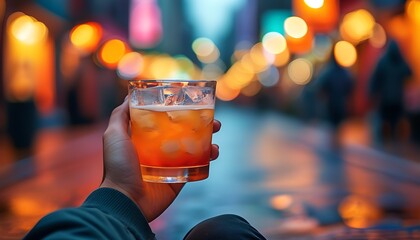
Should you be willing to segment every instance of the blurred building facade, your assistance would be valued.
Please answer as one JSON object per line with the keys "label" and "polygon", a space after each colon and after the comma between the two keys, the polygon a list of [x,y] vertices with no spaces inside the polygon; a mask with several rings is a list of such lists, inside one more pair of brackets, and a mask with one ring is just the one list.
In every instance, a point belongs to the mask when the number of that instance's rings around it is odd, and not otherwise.
{"label": "blurred building facade", "polygon": [[[9,128],[18,128],[10,122],[10,108],[14,113],[23,111],[15,102],[26,102],[29,115],[15,116],[35,123],[31,128],[93,123],[106,119],[112,109],[126,94],[125,80],[135,78],[218,79],[217,97],[222,103],[228,101],[286,112],[298,117],[307,116],[300,103],[312,81],[327,63],[330,56],[335,57],[338,63],[349,70],[356,79],[355,89],[351,99],[350,110],[352,116],[363,118],[375,109],[366,92],[368,80],[379,57],[385,49],[388,39],[392,38],[401,46],[401,50],[409,65],[413,67],[413,79],[407,87],[407,108],[413,120],[418,116],[420,109],[417,93],[420,85],[420,73],[417,67],[420,63],[420,36],[418,32],[420,2],[416,0],[404,1],[399,0],[377,1],[314,0],[272,1],[266,0],[192,1],[134,0],[54,1],[50,0],[10,1],[2,0],[1,4],[2,34],[0,97],[0,124],[1,134],[11,133]],[[322,100],[315,98],[313,103],[316,110],[312,117],[321,119],[324,115]]]}

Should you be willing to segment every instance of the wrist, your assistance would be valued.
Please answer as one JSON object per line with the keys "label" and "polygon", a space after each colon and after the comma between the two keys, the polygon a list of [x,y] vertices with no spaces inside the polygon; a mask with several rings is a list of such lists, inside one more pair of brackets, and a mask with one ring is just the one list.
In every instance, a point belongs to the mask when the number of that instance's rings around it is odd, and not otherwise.
{"label": "wrist", "polygon": [[147,213],[147,211],[145,212],[146,209],[143,209],[140,203],[142,202],[140,194],[135,195],[130,193],[129,191],[125,190],[125,188],[113,182],[113,181],[106,178],[105,178],[103,182],[100,184],[99,188],[111,188],[115,190],[120,192],[126,196],[139,208],[143,215],[147,220],[149,222],[153,220],[154,218],[155,217],[151,218]]}
{"label": "wrist", "polygon": [[100,184],[99,188],[111,188],[115,190],[120,192],[126,196],[133,202],[137,205],[138,205],[136,201],[132,195],[122,187],[121,187],[117,184],[116,184],[110,180],[109,180],[105,178],[103,182]]}

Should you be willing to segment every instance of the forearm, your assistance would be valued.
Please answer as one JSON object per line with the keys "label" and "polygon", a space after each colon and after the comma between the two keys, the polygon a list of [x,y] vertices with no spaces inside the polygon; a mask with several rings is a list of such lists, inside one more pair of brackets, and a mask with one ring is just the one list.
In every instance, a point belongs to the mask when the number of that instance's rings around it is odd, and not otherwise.
{"label": "forearm", "polygon": [[113,189],[107,188],[100,188],[91,193],[81,207],[77,208],[70,208],[57,211],[50,214],[41,219],[29,233],[25,237],[25,239],[71,239],[75,238],[106,239],[155,239],[154,235],[139,208],[125,195]]}

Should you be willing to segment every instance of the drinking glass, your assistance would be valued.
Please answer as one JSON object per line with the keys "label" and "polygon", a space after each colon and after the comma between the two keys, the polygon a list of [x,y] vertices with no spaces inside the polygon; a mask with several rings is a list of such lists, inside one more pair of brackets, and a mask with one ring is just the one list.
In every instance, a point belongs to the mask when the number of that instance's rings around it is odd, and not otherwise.
{"label": "drinking glass", "polygon": [[129,101],[131,125],[131,139],[135,147],[140,164],[143,180],[149,182],[176,183],[201,180],[207,178],[209,174],[209,168],[214,114],[216,81],[212,80],[129,80]]}

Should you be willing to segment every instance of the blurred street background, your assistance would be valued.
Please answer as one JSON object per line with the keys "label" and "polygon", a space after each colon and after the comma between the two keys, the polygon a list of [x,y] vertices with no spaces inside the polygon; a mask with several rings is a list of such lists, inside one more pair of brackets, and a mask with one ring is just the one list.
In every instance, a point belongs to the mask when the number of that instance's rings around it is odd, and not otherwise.
{"label": "blurred street background", "polygon": [[0,165],[0,239],[20,239],[44,215],[60,208],[79,206],[92,190],[98,186],[102,177],[102,136],[112,110],[122,102],[127,93],[127,79],[217,79],[215,117],[222,122],[222,129],[212,140],[220,146],[220,157],[211,164],[209,179],[188,183],[174,203],[163,215],[150,224],[159,239],[180,239],[198,222],[218,214],[233,213],[243,216],[269,239],[335,239],[332,235],[355,240],[359,231],[370,230],[372,239],[385,239],[378,230],[387,230],[388,239],[420,239],[420,42],[420,0],[167,0],[0,0]]}

